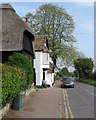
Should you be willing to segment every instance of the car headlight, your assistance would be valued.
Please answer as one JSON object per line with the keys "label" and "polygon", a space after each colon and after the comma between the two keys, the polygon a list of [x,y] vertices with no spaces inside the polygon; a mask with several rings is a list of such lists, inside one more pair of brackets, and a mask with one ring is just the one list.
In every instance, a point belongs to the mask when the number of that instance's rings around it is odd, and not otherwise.
{"label": "car headlight", "polygon": [[69,83],[72,85],[75,83],[73,82]]}

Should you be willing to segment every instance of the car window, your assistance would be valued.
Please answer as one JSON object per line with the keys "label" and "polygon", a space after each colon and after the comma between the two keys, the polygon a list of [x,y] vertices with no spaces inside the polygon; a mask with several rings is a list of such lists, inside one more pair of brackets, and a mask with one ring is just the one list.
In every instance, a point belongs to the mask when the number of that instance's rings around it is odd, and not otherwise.
{"label": "car window", "polygon": [[63,82],[72,82],[73,80],[74,79],[68,78],[63,78]]}

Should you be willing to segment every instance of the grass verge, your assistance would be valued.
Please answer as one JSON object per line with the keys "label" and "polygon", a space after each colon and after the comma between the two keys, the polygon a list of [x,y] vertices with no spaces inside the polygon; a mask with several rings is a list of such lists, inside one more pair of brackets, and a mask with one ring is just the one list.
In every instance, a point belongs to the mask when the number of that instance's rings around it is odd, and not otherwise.
{"label": "grass verge", "polygon": [[86,83],[92,85],[96,86],[96,80],[92,79],[81,78],[77,80],[77,81]]}

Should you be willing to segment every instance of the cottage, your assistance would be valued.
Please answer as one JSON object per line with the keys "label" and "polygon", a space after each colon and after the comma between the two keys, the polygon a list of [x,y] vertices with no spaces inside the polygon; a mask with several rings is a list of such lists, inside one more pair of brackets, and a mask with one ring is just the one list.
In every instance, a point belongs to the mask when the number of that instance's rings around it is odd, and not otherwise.
{"label": "cottage", "polygon": [[0,35],[2,35],[2,37],[0,37],[0,53],[2,53],[2,57],[0,61],[4,62],[8,60],[8,57],[11,55],[15,52],[19,52],[23,54],[29,58],[31,62],[32,62],[35,57],[35,53],[33,44],[34,38],[34,36],[31,29],[28,25],[28,24],[23,21],[16,13],[12,6],[9,4],[0,4],[0,13],[2,13],[2,31],[0,31],[1,32]]}
{"label": "cottage", "polygon": [[50,66],[49,70],[46,72],[46,78],[45,78],[47,85],[48,85],[52,86],[54,82],[54,69],[53,56],[53,52],[50,52],[49,62]]}
{"label": "cottage", "polygon": [[50,59],[51,61],[49,49],[48,40],[46,36],[47,35],[36,35],[35,38],[34,45],[35,49],[35,53],[36,59],[34,59],[34,66],[36,73],[36,85],[41,85],[43,80],[45,80],[47,84],[48,85],[52,86],[52,82],[50,81],[52,81],[50,77],[48,80],[48,70],[50,70],[50,63],[51,65],[50,61],[51,63]]}

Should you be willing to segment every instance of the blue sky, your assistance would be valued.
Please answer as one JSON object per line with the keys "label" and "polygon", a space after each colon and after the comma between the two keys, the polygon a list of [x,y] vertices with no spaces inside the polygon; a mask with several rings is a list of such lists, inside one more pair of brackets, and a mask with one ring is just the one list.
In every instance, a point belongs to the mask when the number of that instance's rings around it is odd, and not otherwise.
{"label": "blue sky", "polygon": [[[80,51],[84,53],[86,57],[90,57],[94,59],[94,2],[86,2],[88,0],[85,0],[85,2],[52,2],[54,4],[61,6],[65,8],[68,14],[69,14],[74,17],[73,18],[75,23],[75,29],[74,33],[73,33],[77,41],[78,42],[73,45],[78,48],[78,51]],[[24,16],[29,12],[33,12],[34,14],[35,10],[36,9],[41,5],[46,3],[44,3],[44,2],[11,2],[11,4],[16,11],[16,12],[20,17]],[[73,1],[77,1],[75,0],[70,0]],[[45,2],[47,3],[49,2]]]}
{"label": "blue sky", "polygon": [[[75,28],[74,35],[77,41],[77,43],[73,45],[78,48],[78,51],[82,51],[86,56],[87,57],[95,58],[94,57],[94,5],[93,1],[92,3],[85,2],[87,3],[83,2],[57,2],[55,3],[56,2],[52,3],[63,7],[64,7],[68,13],[68,14],[72,15],[75,23]],[[22,17],[23,16],[29,12],[33,12],[34,14],[35,10],[36,9],[41,5],[46,3],[42,2],[16,2],[12,2],[11,4],[14,8],[15,9],[17,14]]]}

